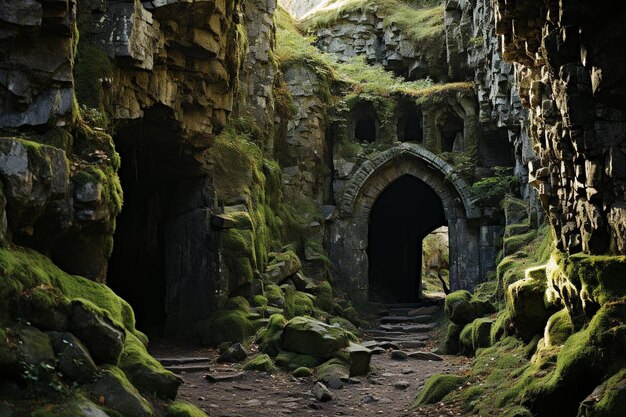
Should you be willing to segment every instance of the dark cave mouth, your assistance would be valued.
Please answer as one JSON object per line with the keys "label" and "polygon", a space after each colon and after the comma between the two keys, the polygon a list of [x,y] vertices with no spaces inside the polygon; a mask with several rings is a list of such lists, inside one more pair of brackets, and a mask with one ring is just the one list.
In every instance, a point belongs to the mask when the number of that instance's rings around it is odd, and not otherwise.
{"label": "dark cave mouth", "polygon": [[369,276],[369,299],[374,302],[393,303],[412,303],[420,301],[422,297],[422,281],[423,241],[431,232],[447,224],[441,199],[429,185],[414,176],[404,175],[392,183],[380,194],[371,210],[370,217],[368,240]]}

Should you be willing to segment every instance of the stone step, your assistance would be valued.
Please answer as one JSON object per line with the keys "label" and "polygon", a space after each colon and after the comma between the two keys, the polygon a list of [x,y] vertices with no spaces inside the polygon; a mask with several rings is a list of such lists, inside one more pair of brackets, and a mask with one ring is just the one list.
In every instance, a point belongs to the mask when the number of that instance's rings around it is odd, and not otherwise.
{"label": "stone step", "polygon": [[442,309],[443,309],[442,306],[438,305],[432,305],[434,306],[422,307],[408,311],[406,315],[410,317],[418,316],[423,315],[435,315],[441,313]]}
{"label": "stone step", "polygon": [[407,337],[413,340],[428,340],[431,336],[421,333],[414,334],[401,331],[394,331],[378,329],[372,329],[362,333],[370,338],[375,339],[379,337]]}
{"label": "stone step", "polygon": [[436,320],[433,316],[429,315],[421,315],[412,317],[406,316],[389,316],[381,318],[381,324],[407,323],[419,323],[423,324],[427,323],[431,323]]}
{"label": "stone step", "polygon": [[166,369],[176,374],[188,373],[205,372],[211,371],[208,364],[204,364],[198,365],[188,364],[190,365],[173,365],[165,366],[165,370]]}
{"label": "stone step", "polygon": [[155,358],[164,366],[189,364],[203,363],[210,362],[210,358],[206,357],[176,357],[174,358]]}
{"label": "stone step", "polygon": [[407,333],[424,333],[429,332],[435,329],[437,324],[432,323],[430,324],[416,324],[408,325],[384,324],[379,326],[379,329],[385,331]]}

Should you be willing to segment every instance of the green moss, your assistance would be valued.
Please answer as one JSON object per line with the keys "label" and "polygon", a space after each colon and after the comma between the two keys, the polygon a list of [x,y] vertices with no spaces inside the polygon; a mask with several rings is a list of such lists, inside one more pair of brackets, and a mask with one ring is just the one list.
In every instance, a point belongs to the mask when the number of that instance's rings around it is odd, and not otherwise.
{"label": "green moss", "polygon": [[504,236],[507,237],[524,234],[529,232],[531,227],[530,222],[526,222],[524,223],[515,224],[507,225],[505,228],[505,232]]}
{"label": "green moss", "polygon": [[265,295],[268,300],[268,304],[281,307],[285,304],[285,299],[284,294],[280,287],[276,285],[272,284],[265,286]]}
{"label": "green moss", "polygon": [[285,297],[284,315],[288,319],[298,316],[310,315],[313,314],[314,308],[313,301],[309,295],[303,292],[297,291],[288,291]]}
{"label": "green moss", "polygon": [[529,232],[504,238],[504,254],[507,255],[511,254],[521,249],[527,245],[537,237],[537,231],[531,230]]}
{"label": "green moss", "polygon": [[313,373],[312,369],[311,369],[307,367],[299,367],[292,372],[292,376],[296,378],[302,378],[311,376]]}
{"label": "green moss", "polygon": [[214,313],[209,319],[196,323],[195,332],[199,342],[203,345],[216,346],[225,342],[245,342],[247,338],[253,335],[255,331],[255,324],[249,320],[247,313],[237,310],[225,310]]}
{"label": "green moss", "polygon": [[[131,332],[136,333],[134,313],[130,305],[113,293],[113,291],[104,285],[78,276],[72,276],[59,269],[46,257],[33,250],[0,248],[0,298],[4,300],[17,300],[20,293],[43,284],[54,287],[69,300],[82,299],[90,302],[105,312],[116,322],[121,324]],[[0,304],[0,319],[5,323],[12,314],[13,302],[8,302]]]}
{"label": "green moss", "polygon": [[250,313],[251,309],[249,302],[245,298],[241,296],[237,296],[228,299],[225,304],[223,308],[225,310],[237,310],[246,313]]}
{"label": "green moss", "polygon": [[610,378],[603,384],[603,388],[595,402],[592,402],[581,405],[578,415],[582,417],[618,417],[622,416],[626,407],[626,377],[626,368],[621,370]]}
{"label": "green moss", "polygon": [[265,372],[270,373],[276,373],[277,369],[270,357],[266,354],[260,354],[250,360],[245,364],[243,369],[248,370],[253,370]]}
{"label": "green moss", "polygon": [[317,289],[317,293],[315,301],[315,306],[327,312],[332,314],[334,311],[334,303],[333,292],[332,287],[329,282],[323,282]]}
{"label": "green moss", "polygon": [[494,345],[504,337],[512,334],[513,330],[511,320],[508,311],[504,310],[499,312],[496,320],[492,326],[490,332],[490,344]]}
{"label": "green moss", "polygon": [[459,353],[460,349],[459,339],[461,333],[463,329],[463,326],[450,322],[447,327],[444,342],[444,352],[447,354],[455,354]]}
{"label": "green moss", "polygon": [[198,408],[190,403],[179,401],[177,401],[168,406],[167,411],[167,417],[208,417],[208,415]]}
{"label": "green moss", "polygon": [[514,327],[521,338],[528,342],[537,334],[542,333],[546,323],[551,314],[551,310],[548,305],[545,298],[545,292],[547,285],[545,280],[542,281],[530,278],[526,278],[509,285],[507,292],[507,308]]}
{"label": "green moss", "polygon": [[251,305],[255,307],[267,307],[268,303],[268,298],[263,295],[255,295],[252,299]]}
{"label": "green moss", "polygon": [[458,388],[465,383],[466,379],[462,376],[443,374],[435,374],[427,380],[424,387],[419,394],[413,404],[413,407],[437,403],[445,398],[450,393]]}
{"label": "green moss", "polygon": [[313,368],[320,364],[320,360],[308,355],[300,354],[292,352],[285,351],[281,351],[275,358],[275,363],[282,368],[284,368],[292,371],[298,368],[302,367]]}
{"label": "green moss", "polygon": [[453,292],[447,295],[445,302],[445,312],[452,322],[461,325],[471,322],[475,319],[495,312],[495,308],[490,301],[472,297],[471,293],[465,290]]}
{"label": "green moss", "polygon": [[470,190],[476,205],[485,206],[497,207],[507,194],[513,194],[520,184],[520,179],[516,176],[508,176],[496,176],[483,178],[471,185]]}
{"label": "green moss", "polygon": [[338,325],[345,330],[350,333],[355,335],[359,335],[360,331],[359,330],[353,323],[346,319],[341,317],[333,317],[329,319],[329,324],[334,325]]}
{"label": "green moss", "polygon": [[78,102],[87,106],[98,109],[103,108],[103,92],[101,80],[107,79],[111,79],[113,75],[113,65],[105,52],[96,47],[80,42],[77,49],[77,53],[73,70],[74,70],[75,91]]}
{"label": "green moss", "polygon": [[464,326],[460,333],[459,338],[459,352],[464,355],[469,356],[473,355],[474,351],[473,335],[474,329],[473,325],[471,323]]}
{"label": "green moss", "polygon": [[282,331],[287,322],[286,318],[281,314],[275,314],[270,317],[267,327],[260,330],[257,336],[257,341],[260,350],[272,356],[277,356],[281,349],[282,337]]}
{"label": "green moss", "polygon": [[565,308],[550,317],[545,328],[544,337],[544,344],[549,347],[562,345],[574,331],[574,327],[568,310]]}

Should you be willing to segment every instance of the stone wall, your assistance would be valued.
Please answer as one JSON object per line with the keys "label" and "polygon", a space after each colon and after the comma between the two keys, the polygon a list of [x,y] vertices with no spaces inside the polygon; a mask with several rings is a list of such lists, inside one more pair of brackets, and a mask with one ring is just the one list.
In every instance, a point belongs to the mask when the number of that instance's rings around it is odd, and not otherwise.
{"label": "stone wall", "polygon": [[495,27],[502,43],[504,59],[515,63],[516,84],[523,104],[529,109],[529,131],[539,159],[531,164],[531,181],[537,188],[541,202],[556,233],[558,248],[573,253],[580,251],[595,253],[626,253],[626,242],[624,238],[626,161],[625,145],[626,117],[624,104],[626,96],[624,42],[625,35],[621,27],[624,17],[623,9],[617,2],[603,1],[590,3],[571,1],[551,1],[541,5],[525,2],[513,3],[498,0],[495,9]]}

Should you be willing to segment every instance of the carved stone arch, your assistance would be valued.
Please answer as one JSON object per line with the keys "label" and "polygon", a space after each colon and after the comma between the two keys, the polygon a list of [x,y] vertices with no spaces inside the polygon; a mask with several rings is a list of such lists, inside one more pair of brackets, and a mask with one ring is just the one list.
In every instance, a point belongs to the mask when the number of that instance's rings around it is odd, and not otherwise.
{"label": "carved stone arch", "polygon": [[448,225],[450,241],[450,283],[453,290],[470,288],[479,282],[480,272],[479,218],[482,212],[472,204],[468,186],[443,159],[414,143],[402,143],[363,162],[347,183],[338,209],[337,218],[332,227],[330,239],[330,258],[337,267],[341,281],[355,297],[364,299],[368,297],[369,279],[369,261],[367,253],[370,213],[375,202],[384,190],[402,176],[411,175],[428,184],[441,200]]}

